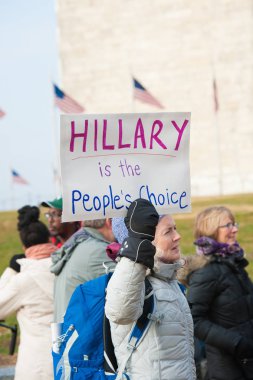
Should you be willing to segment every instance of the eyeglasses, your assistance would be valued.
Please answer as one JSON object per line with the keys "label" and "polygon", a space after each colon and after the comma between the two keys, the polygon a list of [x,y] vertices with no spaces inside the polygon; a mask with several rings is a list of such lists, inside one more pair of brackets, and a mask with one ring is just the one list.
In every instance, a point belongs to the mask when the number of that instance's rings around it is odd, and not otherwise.
{"label": "eyeglasses", "polygon": [[48,219],[57,219],[61,218],[61,214],[56,213],[52,212],[53,213],[48,212],[44,214],[46,218],[46,219],[50,220]]}
{"label": "eyeglasses", "polygon": [[219,226],[219,228],[225,228],[232,229],[234,227],[239,228],[239,224],[235,222],[234,223],[230,222],[224,225]]}

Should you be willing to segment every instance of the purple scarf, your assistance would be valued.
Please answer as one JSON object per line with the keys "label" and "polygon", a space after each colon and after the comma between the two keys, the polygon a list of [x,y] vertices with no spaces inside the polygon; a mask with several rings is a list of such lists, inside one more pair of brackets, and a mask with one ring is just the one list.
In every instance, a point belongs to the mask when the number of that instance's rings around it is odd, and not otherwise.
{"label": "purple scarf", "polygon": [[197,254],[202,255],[211,255],[223,257],[234,257],[240,259],[244,256],[244,252],[243,250],[237,242],[231,245],[224,243],[220,243],[211,238],[203,236],[203,237],[198,238],[194,243],[197,247]]}

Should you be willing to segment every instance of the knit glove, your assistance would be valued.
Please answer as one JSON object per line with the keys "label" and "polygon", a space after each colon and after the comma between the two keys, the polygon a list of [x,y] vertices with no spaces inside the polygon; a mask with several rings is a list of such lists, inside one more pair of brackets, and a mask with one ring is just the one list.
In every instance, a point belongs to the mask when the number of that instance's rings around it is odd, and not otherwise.
{"label": "knit glove", "polygon": [[135,262],[141,263],[151,269],[153,268],[154,264],[154,257],[156,250],[155,248],[149,240],[145,239],[132,238],[129,238],[125,239],[122,246],[120,250],[119,256],[124,257],[126,257]]}
{"label": "knit glove", "polygon": [[239,342],[239,343],[236,348],[236,352],[235,353],[237,358],[240,360],[247,358],[253,358],[253,343],[252,341],[248,339],[243,337]]}
{"label": "knit glove", "polygon": [[135,262],[141,263],[151,269],[154,267],[154,257],[156,250],[152,243],[155,233],[156,226],[159,220],[159,216],[155,208],[149,201],[140,198],[131,203],[125,218],[125,223],[128,230],[129,237],[125,239],[119,252],[119,256],[126,257]]}
{"label": "knit glove", "polygon": [[20,272],[20,264],[18,264],[16,260],[20,259],[25,258],[25,255],[23,254],[17,254],[11,257],[13,258],[10,259],[9,266],[11,268],[15,271],[18,272]]}

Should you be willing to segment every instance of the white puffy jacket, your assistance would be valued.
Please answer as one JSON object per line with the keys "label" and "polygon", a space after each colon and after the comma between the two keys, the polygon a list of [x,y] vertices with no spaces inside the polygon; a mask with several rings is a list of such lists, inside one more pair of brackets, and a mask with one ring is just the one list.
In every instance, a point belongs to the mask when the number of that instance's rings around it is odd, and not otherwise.
{"label": "white puffy jacket", "polygon": [[[196,379],[193,342],[193,322],[188,304],[175,278],[175,274],[179,264],[161,264],[159,273],[148,277],[153,287],[155,303],[155,313],[161,320],[152,322],[146,335],[129,360],[126,367],[126,371],[131,380],[192,380]],[[129,333],[133,324],[142,314],[145,292],[145,285],[146,267],[140,264],[123,257],[117,265],[114,273],[108,285],[105,310],[106,314],[110,321],[113,342],[119,367],[126,357]]]}
{"label": "white puffy jacket", "polygon": [[17,261],[21,266],[21,272],[17,273],[12,268],[7,268],[2,275],[0,281],[0,319],[4,319],[7,316],[16,312],[20,328],[20,343],[18,351],[18,356],[15,374],[15,380],[53,380],[53,373],[51,351],[51,329],[50,324],[53,320],[53,289],[54,275],[50,272],[51,258],[47,258],[39,260],[28,259],[24,258]]}

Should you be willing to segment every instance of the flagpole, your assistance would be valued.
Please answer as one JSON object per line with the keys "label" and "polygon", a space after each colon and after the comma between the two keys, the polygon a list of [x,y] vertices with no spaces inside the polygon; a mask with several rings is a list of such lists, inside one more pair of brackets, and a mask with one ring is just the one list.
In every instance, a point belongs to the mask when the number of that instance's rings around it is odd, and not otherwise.
{"label": "flagpole", "polygon": [[132,70],[130,70],[131,75],[132,89],[132,112],[135,113],[135,106],[134,91],[134,77],[132,73]]}
{"label": "flagpole", "polygon": [[[223,187],[223,169],[222,156],[221,143],[220,141],[221,137],[221,133],[219,123],[219,113],[220,105],[218,99],[216,75],[215,65],[217,61],[217,54],[216,47],[214,41],[212,33],[209,37],[210,44],[211,60],[212,84],[212,91],[214,110],[215,135],[216,141],[217,160],[218,170],[218,189],[219,195],[223,195],[224,190]],[[214,1],[212,4],[212,22],[215,23],[217,16],[217,5]]]}
{"label": "flagpole", "polygon": [[[15,203],[14,200],[14,185],[13,178],[11,175],[10,190],[10,204],[11,210],[14,210],[15,209],[14,204]],[[9,167],[9,172],[12,173],[12,168]]]}
{"label": "flagpole", "polygon": [[58,139],[58,124],[59,120],[58,116],[58,112],[57,108],[55,104],[55,96],[53,96],[53,110],[52,115],[53,129],[54,151],[52,169],[53,177],[55,188],[55,192],[57,196],[60,195],[60,191],[58,179],[59,177],[59,168],[60,166],[58,154],[57,155],[58,149],[58,143],[57,145]]}
{"label": "flagpole", "polygon": [[217,152],[218,170],[218,183],[219,195],[223,195],[223,173],[222,154],[220,140],[220,135],[219,120],[218,115],[219,109],[218,107],[215,111],[215,123],[216,141]]}
{"label": "flagpole", "polygon": [[134,95],[134,91],[132,88],[132,112],[135,113],[136,112],[135,109],[135,104]]}

